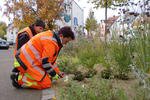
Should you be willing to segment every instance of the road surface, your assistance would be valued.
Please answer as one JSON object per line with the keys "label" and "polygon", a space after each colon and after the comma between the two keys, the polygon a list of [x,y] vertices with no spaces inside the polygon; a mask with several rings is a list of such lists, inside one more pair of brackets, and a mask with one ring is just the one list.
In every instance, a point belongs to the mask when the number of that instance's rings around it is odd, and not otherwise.
{"label": "road surface", "polygon": [[51,92],[51,89],[43,90],[26,89],[17,89],[12,86],[10,78],[10,74],[13,67],[12,64],[13,66],[13,48],[8,49],[10,50],[0,50],[0,100],[46,100],[47,97],[47,100],[48,100],[48,97],[44,96],[45,93]]}

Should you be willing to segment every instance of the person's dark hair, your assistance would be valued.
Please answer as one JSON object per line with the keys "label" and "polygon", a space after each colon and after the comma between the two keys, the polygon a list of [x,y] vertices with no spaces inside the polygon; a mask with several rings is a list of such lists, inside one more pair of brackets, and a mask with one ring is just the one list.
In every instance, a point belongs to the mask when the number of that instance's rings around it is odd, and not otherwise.
{"label": "person's dark hair", "polygon": [[43,28],[44,30],[45,26],[45,22],[40,19],[37,19],[34,24],[36,26],[44,27]]}
{"label": "person's dark hair", "polygon": [[59,31],[58,34],[62,34],[63,36],[64,37],[68,37],[66,38],[71,37],[73,41],[75,38],[74,32],[72,31],[71,27],[67,26],[64,26],[66,27],[62,27]]}

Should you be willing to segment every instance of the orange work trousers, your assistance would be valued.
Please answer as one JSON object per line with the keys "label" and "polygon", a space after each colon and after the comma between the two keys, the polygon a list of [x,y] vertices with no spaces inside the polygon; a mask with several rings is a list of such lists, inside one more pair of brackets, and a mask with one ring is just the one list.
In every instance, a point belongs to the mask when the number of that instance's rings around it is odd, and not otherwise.
{"label": "orange work trousers", "polygon": [[52,84],[50,76],[47,74],[46,75],[43,79],[42,81],[37,81],[32,78],[28,77],[28,74],[27,76],[28,73],[19,73],[18,80],[18,84],[22,86],[24,88],[28,88],[39,89],[43,89],[51,87]]}

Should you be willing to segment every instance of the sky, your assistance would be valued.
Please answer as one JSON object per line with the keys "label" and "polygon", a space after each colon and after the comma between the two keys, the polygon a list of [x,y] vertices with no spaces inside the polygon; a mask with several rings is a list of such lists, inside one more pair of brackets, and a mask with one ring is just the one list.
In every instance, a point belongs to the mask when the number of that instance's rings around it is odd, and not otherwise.
{"label": "sky", "polygon": [[[75,0],[84,11],[84,23],[87,17],[88,17],[89,11],[91,8],[93,9],[94,13],[94,16],[99,23],[101,21],[99,20],[104,20],[105,18],[105,9],[104,8],[94,9],[92,7],[94,7],[94,5],[90,3],[86,3],[89,1],[87,0]],[[118,15],[118,12],[116,11],[114,11],[110,9],[108,9],[108,14],[107,12],[108,16],[109,17],[110,17],[114,15]]]}
{"label": "sky", "polygon": [[[94,5],[90,3],[86,3],[90,0],[73,0],[76,1],[79,5],[84,11],[84,23],[86,19],[88,16],[90,8],[91,9],[92,8],[93,9],[94,13],[94,15],[97,21],[100,22],[100,21],[105,19],[105,9],[104,8],[94,9],[92,7],[94,7]],[[120,10],[114,10],[108,9],[107,14],[107,18],[110,17],[115,16],[113,15],[117,16],[119,11]],[[132,7],[129,8],[131,12],[133,9],[135,11],[140,9],[141,8]],[[129,0],[132,2],[136,3],[140,1],[143,1],[141,0]]]}

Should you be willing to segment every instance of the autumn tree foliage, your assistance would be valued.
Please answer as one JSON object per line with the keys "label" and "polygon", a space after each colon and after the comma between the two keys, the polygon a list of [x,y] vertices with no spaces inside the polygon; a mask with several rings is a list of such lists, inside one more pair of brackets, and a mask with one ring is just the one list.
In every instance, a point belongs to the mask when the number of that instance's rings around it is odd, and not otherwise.
{"label": "autumn tree foliage", "polygon": [[63,5],[62,5],[64,0],[6,0],[5,4],[6,10],[5,8],[4,14],[10,18],[13,22],[16,27],[21,28],[31,24],[38,18],[39,18],[45,21],[47,25],[47,28],[52,29],[54,28],[55,24],[54,25],[55,20],[60,18],[60,14],[63,10]]}
{"label": "autumn tree foliage", "polygon": [[7,27],[5,22],[0,22],[0,37],[3,38],[4,38],[4,35],[6,35],[6,29]]}

